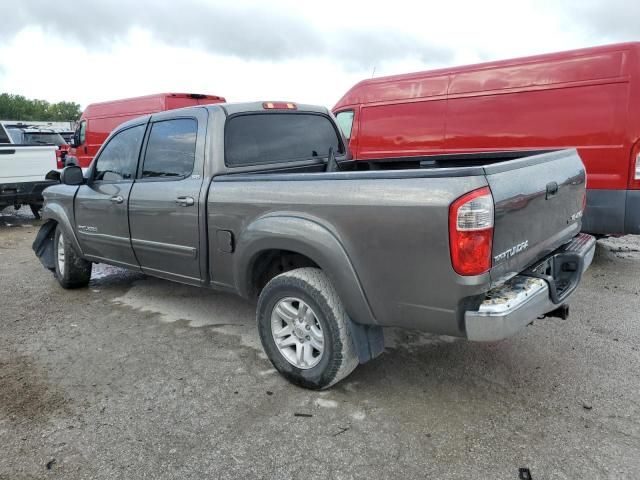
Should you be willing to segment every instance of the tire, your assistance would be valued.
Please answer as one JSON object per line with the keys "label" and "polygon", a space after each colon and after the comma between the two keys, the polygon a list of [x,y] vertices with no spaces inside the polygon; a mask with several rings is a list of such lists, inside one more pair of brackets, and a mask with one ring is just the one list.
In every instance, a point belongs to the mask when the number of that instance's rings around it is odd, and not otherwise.
{"label": "tire", "polygon": [[273,366],[289,381],[302,387],[316,390],[328,388],[347,376],[359,365],[357,350],[349,328],[350,320],[336,291],[326,274],[317,268],[300,268],[280,274],[267,283],[260,295],[257,308],[257,321],[260,338],[264,349]]}
{"label": "tire", "polygon": [[36,204],[30,204],[30,208],[32,212],[32,213],[37,220],[41,219],[40,211],[42,207]]}
{"label": "tire", "polygon": [[78,255],[69,241],[65,238],[61,227],[58,225],[55,232],[54,239],[54,257],[55,269],[54,274],[60,285],[66,289],[71,289],[84,287],[88,285],[91,277],[92,263],[83,259]]}

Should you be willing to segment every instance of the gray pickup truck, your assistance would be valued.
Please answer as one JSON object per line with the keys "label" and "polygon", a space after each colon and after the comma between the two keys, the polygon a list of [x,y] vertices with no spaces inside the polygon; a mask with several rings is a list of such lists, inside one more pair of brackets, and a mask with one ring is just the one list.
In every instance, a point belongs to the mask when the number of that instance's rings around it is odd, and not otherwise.
{"label": "gray pickup truck", "polygon": [[158,113],[124,123],[111,134],[84,175],[78,167],[68,167],[61,172],[60,184],[45,189],[44,223],[33,245],[37,255],[65,289],[87,286],[94,263],[106,263],[193,285],[228,291],[257,300],[257,324],[263,347],[276,369],[293,383],[310,388],[327,388],[349,374],[356,366],[377,356],[384,348],[382,326],[406,327],[481,341],[496,341],[514,334],[542,316],[567,316],[567,300],[594,256],[595,240],[580,233],[585,194],[585,169],[574,149],[505,160],[503,155],[475,155],[453,163],[425,162],[422,169],[355,171],[333,117],[324,107],[269,102],[211,105]]}

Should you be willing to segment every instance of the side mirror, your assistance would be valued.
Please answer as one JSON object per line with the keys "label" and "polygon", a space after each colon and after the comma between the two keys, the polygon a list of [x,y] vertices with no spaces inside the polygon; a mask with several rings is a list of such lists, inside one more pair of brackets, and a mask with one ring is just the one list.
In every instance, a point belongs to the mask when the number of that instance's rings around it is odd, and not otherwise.
{"label": "side mirror", "polygon": [[69,143],[71,147],[76,147],[76,145],[75,138],[72,137],[69,142],[71,143]]}
{"label": "side mirror", "polygon": [[75,165],[71,165],[64,168],[60,175],[60,181],[62,184],[75,186],[84,184],[84,178],[83,173],[81,168]]}

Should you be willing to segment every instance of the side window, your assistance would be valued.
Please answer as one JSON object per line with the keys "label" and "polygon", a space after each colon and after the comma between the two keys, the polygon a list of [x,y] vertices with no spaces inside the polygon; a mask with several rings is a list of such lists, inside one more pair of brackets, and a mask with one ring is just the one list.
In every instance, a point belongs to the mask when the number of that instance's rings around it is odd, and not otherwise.
{"label": "side window", "polygon": [[144,159],[142,177],[147,178],[155,177],[182,178],[189,176],[192,172],[195,160],[195,156],[197,132],[197,121],[193,119],[174,119],[153,123],[148,142]]}
{"label": "side window", "polygon": [[96,163],[94,179],[104,181],[116,181],[129,180],[134,178],[137,165],[137,161],[140,147],[145,128],[145,125],[140,125],[120,132],[111,138],[98,157]]}
{"label": "side window", "polygon": [[350,110],[348,111],[344,111],[336,113],[336,121],[338,125],[342,131],[346,139],[350,139],[352,128],[354,116],[354,112]]}
{"label": "side window", "polygon": [[78,145],[82,145],[85,143],[86,139],[86,128],[87,124],[86,120],[84,120],[80,123],[79,130],[78,138],[79,142]]}

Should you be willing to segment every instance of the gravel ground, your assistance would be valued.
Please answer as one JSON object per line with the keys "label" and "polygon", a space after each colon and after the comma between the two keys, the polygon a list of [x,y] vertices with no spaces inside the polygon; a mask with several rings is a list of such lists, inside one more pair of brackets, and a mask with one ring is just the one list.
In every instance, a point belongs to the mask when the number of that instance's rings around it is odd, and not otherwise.
{"label": "gravel ground", "polygon": [[600,240],[594,263],[571,300],[572,315],[569,320],[540,320],[516,337],[499,343],[475,344],[458,339],[387,329],[387,351],[327,392],[315,392],[293,387],[276,374],[261,350],[254,323],[254,306],[234,297],[154,279],[110,267],[96,266],[90,288],[64,292],[29,249],[39,222],[6,211],[0,219],[0,479],[63,478],[67,479],[262,478],[412,478],[519,479],[519,468],[529,468],[533,479],[638,478],[640,459],[640,237]]}

